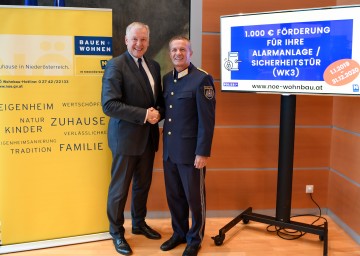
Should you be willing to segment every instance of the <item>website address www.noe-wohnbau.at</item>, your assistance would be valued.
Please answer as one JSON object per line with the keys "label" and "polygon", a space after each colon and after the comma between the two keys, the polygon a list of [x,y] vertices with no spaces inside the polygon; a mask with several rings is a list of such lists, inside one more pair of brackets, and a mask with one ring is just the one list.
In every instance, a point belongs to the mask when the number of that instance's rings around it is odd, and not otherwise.
{"label": "website address www.noe-wohnbau.at", "polygon": [[321,85],[316,86],[314,85],[293,85],[295,84],[289,85],[278,85],[266,84],[268,85],[262,84],[253,84],[252,87],[253,89],[268,90],[274,90],[285,91],[289,90],[294,91],[294,90],[299,91],[321,91],[323,90],[323,86]]}

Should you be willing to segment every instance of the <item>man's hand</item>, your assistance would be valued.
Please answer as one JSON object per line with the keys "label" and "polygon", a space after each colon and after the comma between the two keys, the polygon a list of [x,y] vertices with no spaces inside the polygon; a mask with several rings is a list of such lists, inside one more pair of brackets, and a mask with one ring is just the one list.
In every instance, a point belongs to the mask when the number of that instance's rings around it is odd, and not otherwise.
{"label": "man's hand", "polygon": [[208,157],[196,155],[195,161],[194,164],[195,168],[200,169],[206,166]]}
{"label": "man's hand", "polygon": [[147,115],[147,122],[151,123],[152,124],[156,124],[160,119],[160,115],[159,111],[152,107],[147,109],[148,110]]}

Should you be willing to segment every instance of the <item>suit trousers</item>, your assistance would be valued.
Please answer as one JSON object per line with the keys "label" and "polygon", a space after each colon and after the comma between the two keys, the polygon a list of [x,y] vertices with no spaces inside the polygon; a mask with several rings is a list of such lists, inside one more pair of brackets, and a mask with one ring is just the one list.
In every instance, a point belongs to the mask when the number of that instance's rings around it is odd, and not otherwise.
{"label": "suit trousers", "polygon": [[125,231],[123,225],[125,220],[124,217],[124,211],[131,182],[132,181],[131,215],[132,219],[132,225],[137,226],[145,222],[145,218],[147,213],[147,209],[146,205],[149,191],[151,185],[155,152],[151,139],[150,138],[143,154],[138,156],[133,156],[113,154],[113,160],[111,170],[111,180],[108,193],[107,209],[107,213],[110,225],[110,233],[113,238],[117,238],[124,235]]}
{"label": "suit trousers", "polygon": [[[172,227],[174,232],[173,236],[182,239],[186,238],[187,244],[190,245],[199,246],[203,239],[205,227],[206,209],[205,178],[205,168],[201,169],[197,169],[191,164],[175,164],[169,158],[164,161],[164,173],[167,199],[169,208],[171,213]],[[192,217],[191,227],[189,227],[189,210],[191,211]]]}

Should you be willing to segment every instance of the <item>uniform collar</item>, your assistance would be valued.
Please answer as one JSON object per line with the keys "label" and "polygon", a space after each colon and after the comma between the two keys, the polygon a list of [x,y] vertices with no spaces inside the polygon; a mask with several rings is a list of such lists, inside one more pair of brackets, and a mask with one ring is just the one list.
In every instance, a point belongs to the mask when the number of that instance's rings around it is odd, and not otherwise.
{"label": "uniform collar", "polygon": [[184,70],[180,72],[176,71],[176,69],[173,69],[173,76],[174,80],[177,80],[182,78],[189,74],[190,71],[193,65],[190,62],[190,65]]}

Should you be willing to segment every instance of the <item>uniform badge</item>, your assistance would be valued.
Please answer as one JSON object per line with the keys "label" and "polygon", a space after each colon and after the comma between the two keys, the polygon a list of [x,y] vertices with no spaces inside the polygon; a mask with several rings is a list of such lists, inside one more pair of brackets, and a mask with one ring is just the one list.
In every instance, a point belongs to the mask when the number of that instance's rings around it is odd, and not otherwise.
{"label": "uniform badge", "polygon": [[210,100],[213,99],[214,95],[214,90],[212,86],[204,86],[204,94],[206,98]]}

